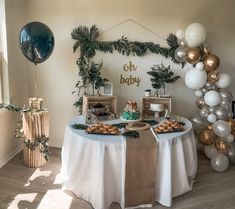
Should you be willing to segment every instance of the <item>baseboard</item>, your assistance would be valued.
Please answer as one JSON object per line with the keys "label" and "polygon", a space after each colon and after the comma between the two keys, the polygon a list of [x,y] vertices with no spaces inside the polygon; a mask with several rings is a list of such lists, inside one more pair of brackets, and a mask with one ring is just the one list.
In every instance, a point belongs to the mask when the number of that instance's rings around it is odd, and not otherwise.
{"label": "baseboard", "polygon": [[63,141],[55,140],[49,140],[49,146],[51,147],[62,148],[63,144]]}
{"label": "baseboard", "polygon": [[3,156],[0,160],[0,168],[3,166],[9,161],[17,154],[21,151],[23,150],[23,148],[21,144],[20,146],[15,149],[8,154],[9,155]]}

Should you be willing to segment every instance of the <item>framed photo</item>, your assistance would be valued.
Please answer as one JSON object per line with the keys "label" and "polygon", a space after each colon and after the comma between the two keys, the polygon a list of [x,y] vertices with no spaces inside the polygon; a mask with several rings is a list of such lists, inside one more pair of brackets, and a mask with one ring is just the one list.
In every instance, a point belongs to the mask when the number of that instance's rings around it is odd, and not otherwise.
{"label": "framed photo", "polygon": [[102,95],[112,96],[113,94],[113,83],[109,82],[105,83],[105,85],[103,86],[103,90]]}

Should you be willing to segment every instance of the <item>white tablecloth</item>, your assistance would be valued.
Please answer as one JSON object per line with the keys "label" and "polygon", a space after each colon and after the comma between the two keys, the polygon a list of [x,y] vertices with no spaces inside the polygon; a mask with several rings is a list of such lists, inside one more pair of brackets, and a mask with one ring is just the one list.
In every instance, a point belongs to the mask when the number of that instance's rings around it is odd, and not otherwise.
{"label": "white tablecloth", "polygon": [[[65,131],[64,142],[62,150],[62,157],[61,176],[63,180],[63,189],[71,190],[79,197],[91,203],[95,209],[108,209],[113,202],[118,202],[122,208],[124,208],[125,198],[125,175],[126,139],[122,136],[87,135],[84,131],[72,129],[71,125],[75,123],[84,123],[85,119],[82,115],[71,120],[67,126]],[[180,195],[191,190],[197,169],[197,157],[195,140],[191,122],[181,116],[180,120],[186,123],[186,131],[168,134],[159,134],[156,138],[158,141],[158,161],[156,175],[156,200],[162,204],[169,207],[172,205],[172,198]],[[110,123],[119,123],[119,120],[107,122]]]}

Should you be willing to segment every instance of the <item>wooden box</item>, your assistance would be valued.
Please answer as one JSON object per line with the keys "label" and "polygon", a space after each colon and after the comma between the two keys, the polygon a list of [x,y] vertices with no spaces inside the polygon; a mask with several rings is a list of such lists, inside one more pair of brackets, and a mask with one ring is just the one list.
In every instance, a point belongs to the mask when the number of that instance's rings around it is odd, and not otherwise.
{"label": "wooden box", "polygon": [[[145,119],[152,119],[154,116],[154,112],[150,110],[150,104],[154,103],[155,104],[164,104],[164,109],[168,109],[168,110],[170,113],[172,109],[171,104],[171,97],[142,97],[141,108],[142,118]],[[161,115],[159,116],[163,116],[164,112],[159,114]]]}
{"label": "wooden box", "polygon": [[117,97],[115,96],[83,96],[83,109],[82,114],[84,115],[86,114],[88,109],[92,107],[92,105],[99,103],[103,104],[109,107],[110,112],[116,114],[117,108]]}

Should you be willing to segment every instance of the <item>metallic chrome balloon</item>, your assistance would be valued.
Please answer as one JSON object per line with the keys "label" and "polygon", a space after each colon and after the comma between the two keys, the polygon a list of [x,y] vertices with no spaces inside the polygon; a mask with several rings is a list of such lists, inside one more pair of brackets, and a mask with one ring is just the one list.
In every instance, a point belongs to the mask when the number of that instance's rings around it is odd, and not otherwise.
{"label": "metallic chrome balloon", "polygon": [[218,153],[218,154],[212,156],[210,163],[212,168],[216,171],[218,172],[222,172],[226,170],[229,166],[229,161],[227,157],[223,154],[222,153]]}
{"label": "metallic chrome balloon", "polygon": [[234,143],[229,145],[231,146],[229,151],[227,155],[228,158],[230,163],[233,164],[235,164],[235,144]]}
{"label": "metallic chrome balloon", "polygon": [[212,129],[215,134],[220,137],[224,137],[228,136],[231,132],[231,128],[228,123],[228,122],[222,120],[218,120],[212,125]]}
{"label": "metallic chrome balloon", "polygon": [[230,146],[231,144],[234,140],[234,135],[230,134],[226,137],[224,137],[224,140],[229,143],[230,143]]}
{"label": "metallic chrome balloon", "polygon": [[186,55],[186,48],[183,46],[179,46],[175,51],[174,56],[177,61],[181,63],[186,61],[186,57],[185,59]]}
{"label": "metallic chrome balloon", "polygon": [[228,119],[232,119],[233,117],[234,116],[232,111],[230,109],[227,113],[228,117]]}
{"label": "metallic chrome balloon", "polygon": [[224,108],[226,107],[220,106],[216,109],[215,115],[216,114],[217,119],[222,120],[227,120],[228,118],[228,111]]}
{"label": "metallic chrome balloon", "polygon": [[209,111],[208,106],[204,105],[201,107],[200,114],[200,116],[203,118],[207,117],[209,113]]}
{"label": "metallic chrome balloon", "polygon": [[210,144],[212,145],[205,145],[204,148],[204,152],[206,156],[210,159],[214,156],[212,155],[218,154],[218,152],[214,144]]}
{"label": "metallic chrome balloon", "polygon": [[219,89],[219,92],[222,98],[223,99],[227,99],[228,101],[232,101],[233,98],[232,93],[227,90],[223,89]]}
{"label": "metallic chrome balloon", "polygon": [[204,96],[206,94],[208,90],[204,87],[202,87],[201,90]]}
{"label": "metallic chrome balloon", "polygon": [[207,127],[208,123],[209,122],[205,121],[199,114],[197,115],[192,118],[192,122],[193,128],[197,133],[199,132],[206,127]]}
{"label": "metallic chrome balloon", "polygon": [[196,100],[196,105],[198,108],[202,108],[203,105],[205,105],[205,102],[203,98],[198,97]]}
{"label": "metallic chrome balloon", "polygon": [[215,84],[213,82],[209,81],[207,81],[204,86],[207,90],[215,90],[216,88]]}
{"label": "metallic chrome balloon", "polygon": [[209,106],[209,112],[215,114],[216,110],[218,107],[219,106]]}
{"label": "metallic chrome balloon", "polygon": [[186,43],[185,39],[182,39],[178,40],[178,45],[181,46],[187,47],[187,41]]}

